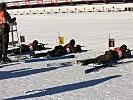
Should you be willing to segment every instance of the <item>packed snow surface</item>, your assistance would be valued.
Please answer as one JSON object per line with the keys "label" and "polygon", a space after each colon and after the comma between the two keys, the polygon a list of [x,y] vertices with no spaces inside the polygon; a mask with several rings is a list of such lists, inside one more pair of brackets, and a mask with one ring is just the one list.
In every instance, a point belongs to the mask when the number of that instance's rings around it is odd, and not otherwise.
{"label": "packed snow surface", "polygon": [[93,58],[99,55],[104,53],[105,51],[109,49],[108,42],[109,38],[115,39],[115,47],[118,47],[125,43],[128,47],[128,48],[133,49],[133,16],[132,12],[89,12],[87,13],[82,13],[46,14],[38,15],[40,14],[32,15],[20,15],[14,16],[17,18],[17,22],[18,34],[24,35],[26,40],[25,44],[29,43],[36,39],[40,42],[48,45],[44,46],[46,47],[54,48],[54,46],[58,45],[58,36],[64,37],[65,44],[69,42],[71,39],[75,39],[76,43],[82,45],[82,49],[89,51],[85,52],[79,53],[74,54],[76,58],[57,60],[53,60],[40,62],[26,63],[19,62],[15,63],[7,64],[0,64],[0,100],[17,100],[21,99],[26,100],[133,100],[133,58],[123,60],[125,63],[114,65],[116,66],[98,70],[100,71],[85,74],[85,70],[89,68],[89,66],[83,66],[75,64],[68,66],[55,66],[47,67],[47,64],[52,63],[69,61],[73,61],[79,59]]}

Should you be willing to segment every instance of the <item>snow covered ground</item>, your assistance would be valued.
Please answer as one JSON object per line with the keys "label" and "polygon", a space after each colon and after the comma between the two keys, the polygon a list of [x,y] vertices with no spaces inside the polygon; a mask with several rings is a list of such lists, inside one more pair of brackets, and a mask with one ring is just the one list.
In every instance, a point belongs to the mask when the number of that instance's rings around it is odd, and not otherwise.
{"label": "snow covered ground", "polygon": [[69,42],[71,39],[75,39],[77,44],[84,45],[83,49],[89,50],[86,52],[74,54],[77,58],[58,60],[49,61],[30,63],[24,63],[20,62],[10,64],[0,65],[0,99],[2,100],[6,99],[11,100],[16,100],[20,99],[27,100],[133,100],[133,59],[127,59],[123,60],[128,62],[127,63],[119,64],[109,68],[99,70],[98,72],[93,72],[86,75],[84,71],[90,67],[88,66],[82,66],[75,64],[71,66],[57,66],[47,67],[46,64],[53,62],[61,62],[87,58],[92,58],[104,53],[104,51],[109,50],[108,45],[109,33],[111,38],[115,38],[115,47],[125,44],[131,49],[133,49],[133,12],[90,12],[88,13],[79,13],[55,14],[33,15],[17,15],[18,31],[26,37],[26,44],[30,43],[35,39],[39,40],[39,42],[47,43],[49,44],[45,46],[54,48],[55,45],[58,45],[58,35],[63,36],[65,40],[65,44]]}

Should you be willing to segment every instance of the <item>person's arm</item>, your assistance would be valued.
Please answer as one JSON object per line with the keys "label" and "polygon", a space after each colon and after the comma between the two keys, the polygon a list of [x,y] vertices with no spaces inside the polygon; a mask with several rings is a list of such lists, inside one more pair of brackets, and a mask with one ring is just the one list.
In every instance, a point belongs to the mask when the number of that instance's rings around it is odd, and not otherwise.
{"label": "person's arm", "polygon": [[71,53],[76,53],[76,51],[75,46],[74,48],[71,44],[70,49]]}
{"label": "person's arm", "polygon": [[10,14],[6,11],[5,12],[5,17],[6,21],[11,22],[11,18]]}
{"label": "person's arm", "polygon": [[11,18],[10,14],[6,11],[5,10],[5,14],[6,18],[5,16],[7,22],[8,21],[10,23],[14,23],[16,19],[15,17],[11,19]]}
{"label": "person's arm", "polygon": [[131,50],[127,49],[129,50],[127,50],[122,53],[123,55],[122,54],[123,58],[130,58],[131,56]]}

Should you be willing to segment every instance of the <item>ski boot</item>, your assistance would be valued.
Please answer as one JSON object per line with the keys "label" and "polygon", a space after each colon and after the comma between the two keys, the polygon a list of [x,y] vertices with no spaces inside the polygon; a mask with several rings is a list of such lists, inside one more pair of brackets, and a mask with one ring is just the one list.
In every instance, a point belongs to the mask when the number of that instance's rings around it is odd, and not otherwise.
{"label": "ski boot", "polygon": [[4,55],[2,59],[2,62],[11,62],[12,60],[6,56]]}
{"label": "ski boot", "polygon": [[2,60],[2,55],[0,55],[0,63]]}

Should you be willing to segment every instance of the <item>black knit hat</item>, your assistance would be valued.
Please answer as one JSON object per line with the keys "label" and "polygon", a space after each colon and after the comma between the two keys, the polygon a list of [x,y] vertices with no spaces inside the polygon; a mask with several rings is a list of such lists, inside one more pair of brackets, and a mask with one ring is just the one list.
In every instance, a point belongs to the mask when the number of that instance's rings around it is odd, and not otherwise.
{"label": "black knit hat", "polygon": [[36,40],[34,40],[33,43],[33,45],[38,45],[38,41]]}
{"label": "black knit hat", "polygon": [[71,41],[70,39],[70,44],[75,45],[75,40],[73,38]]}
{"label": "black knit hat", "polygon": [[6,3],[2,2],[4,3],[0,3],[0,9],[5,9],[6,7]]}
{"label": "black knit hat", "polygon": [[127,47],[124,43],[120,48],[124,50],[127,50]]}

